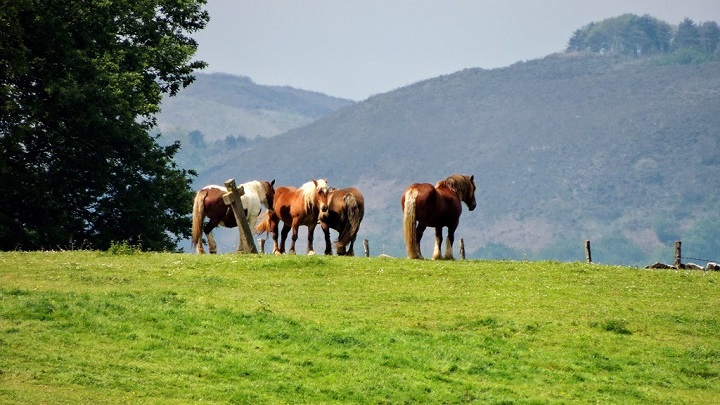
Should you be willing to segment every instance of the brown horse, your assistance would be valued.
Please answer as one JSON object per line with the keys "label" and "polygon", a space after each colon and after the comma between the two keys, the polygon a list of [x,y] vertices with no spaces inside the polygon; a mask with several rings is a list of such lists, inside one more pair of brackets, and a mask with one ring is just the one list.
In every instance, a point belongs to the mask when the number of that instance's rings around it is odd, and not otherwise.
{"label": "brown horse", "polygon": [[441,259],[442,227],[448,227],[448,234],[444,259],[454,259],[453,252],[454,233],[459,223],[459,218],[462,211],[461,201],[465,203],[470,211],[476,208],[474,176],[459,175],[455,174],[437,183],[434,187],[428,183],[416,183],[409,186],[404,193],[401,200],[405,241],[408,258],[415,259],[422,259],[420,248],[420,241],[426,227],[434,227],[436,238],[432,260]]}
{"label": "brown horse", "polygon": [[[273,254],[285,254],[285,242],[290,229],[293,231],[289,253],[295,253],[295,246],[298,235],[298,229],[301,225],[308,227],[308,255],[315,254],[313,247],[313,234],[321,212],[327,212],[327,198],[328,190],[327,181],[322,179],[309,181],[299,188],[281,186],[276,189],[273,209],[268,211],[266,217],[256,226],[255,231],[259,234],[271,231],[274,245]],[[281,241],[278,246],[278,228],[280,220],[284,221],[281,233]]]}
{"label": "brown horse", "polygon": [[[198,191],[194,200],[193,211],[192,244],[200,255],[204,252],[201,236],[203,230],[207,237],[210,253],[217,253],[217,246],[211,230],[218,226],[231,228],[237,226],[234,214],[230,206],[226,205],[223,200],[223,194],[227,192],[225,186],[209,185]],[[254,229],[263,204],[267,210],[272,209],[275,191],[274,187],[275,179],[271,182],[263,181],[252,181],[239,185],[238,188],[243,187],[245,192],[241,199],[250,228]],[[203,222],[206,215],[209,219],[208,223],[203,226]]]}
{"label": "brown horse", "polygon": [[[339,234],[336,243],[336,247],[337,255],[343,255],[354,256],[354,243],[356,239],[360,224],[364,215],[364,199],[359,190],[352,188],[339,189],[331,188],[328,197],[328,211],[320,216],[321,226],[324,233],[326,245],[325,254],[330,256],[332,253],[330,238],[330,228],[337,230]],[[349,249],[345,249],[349,244]]]}

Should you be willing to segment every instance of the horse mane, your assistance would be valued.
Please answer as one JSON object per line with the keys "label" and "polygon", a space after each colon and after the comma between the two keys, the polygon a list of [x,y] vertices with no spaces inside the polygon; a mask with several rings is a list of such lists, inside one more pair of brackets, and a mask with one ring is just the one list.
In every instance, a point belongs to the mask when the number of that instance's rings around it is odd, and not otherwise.
{"label": "horse mane", "polygon": [[470,196],[473,192],[472,187],[472,183],[469,176],[457,174],[453,174],[444,180],[437,182],[435,188],[446,187],[454,191],[463,202],[466,197]]}
{"label": "horse mane", "polygon": [[317,193],[318,188],[323,188],[327,189],[328,187],[326,180],[320,179],[318,180],[310,181],[302,185],[300,189],[302,193],[305,206],[307,211],[311,211],[315,204],[315,197]]}

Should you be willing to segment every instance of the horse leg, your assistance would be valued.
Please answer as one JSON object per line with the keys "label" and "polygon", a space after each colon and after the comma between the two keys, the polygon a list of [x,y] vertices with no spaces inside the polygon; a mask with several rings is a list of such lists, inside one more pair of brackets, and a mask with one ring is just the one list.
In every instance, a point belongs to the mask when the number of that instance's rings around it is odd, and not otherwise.
{"label": "horse leg", "polygon": [[448,233],[445,250],[445,254],[444,258],[450,260],[454,260],[453,248],[455,227],[451,226],[452,227],[448,227]]}
{"label": "horse leg", "polygon": [[343,256],[348,255],[348,253],[346,249],[346,246],[341,242],[337,242],[336,245],[336,251],[338,256]]}
{"label": "horse leg", "polygon": [[[285,223],[283,223],[283,225],[281,233],[281,240],[280,245],[279,254],[284,254],[285,252],[285,243],[287,239],[288,234],[290,230],[290,226]],[[294,241],[291,247],[291,252],[294,252]]]}
{"label": "horse leg", "polygon": [[210,254],[216,254],[217,252],[217,245],[213,235],[212,232],[206,233],[208,242],[209,250]]}
{"label": "horse leg", "polygon": [[356,239],[356,235],[355,235],[350,239],[349,249],[348,249],[346,254],[349,256],[354,256],[354,244]]}
{"label": "horse leg", "polygon": [[416,238],[417,247],[418,255],[417,259],[423,259],[423,257],[421,253],[421,247],[420,243],[424,232],[426,228],[426,225],[418,223],[416,230],[417,237]]}
{"label": "horse leg", "polygon": [[273,241],[273,249],[272,253],[275,254],[281,254],[281,252],[278,245],[278,221],[272,221],[271,224],[271,230]]}
{"label": "horse leg", "polygon": [[315,255],[314,248],[313,249],[314,231],[316,226],[316,222],[315,224],[309,225],[308,226],[308,245],[307,254],[310,255]]}
{"label": "horse leg", "polygon": [[298,232],[299,226],[296,220],[293,220],[291,227],[292,231],[290,248],[288,252],[288,254],[296,254],[295,246],[298,238]]}
{"label": "horse leg", "polygon": [[433,253],[432,258],[432,260],[437,260],[441,258],[441,249],[443,237],[442,236],[442,228],[441,226],[437,226],[436,228],[435,226],[435,241]]}
{"label": "horse leg", "polygon": [[330,233],[328,225],[323,222],[322,224],[321,222],[321,228],[324,234],[324,237],[326,246],[325,251],[325,255],[332,255],[332,250],[330,237]]}
{"label": "horse leg", "polygon": [[[210,220],[205,226],[203,230],[207,238],[209,250],[209,254],[217,254],[217,245],[213,235],[212,236],[212,231],[219,223],[219,221]],[[202,240],[198,245],[198,253],[205,253],[202,249]]]}

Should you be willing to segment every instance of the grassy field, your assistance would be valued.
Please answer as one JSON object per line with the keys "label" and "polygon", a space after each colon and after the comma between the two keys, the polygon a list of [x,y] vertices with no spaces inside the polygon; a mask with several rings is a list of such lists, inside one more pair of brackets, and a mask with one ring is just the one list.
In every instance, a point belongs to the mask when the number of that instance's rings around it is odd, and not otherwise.
{"label": "grassy field", "polygon": [[84,252],[0,253],[0,404],[145,403],[149,404],[212,403],[626,403],[711,404],[720,399],[720,272],[650,270],[571,263],[470,261],[439,262],[381,258],[159,254],[112,254]]}

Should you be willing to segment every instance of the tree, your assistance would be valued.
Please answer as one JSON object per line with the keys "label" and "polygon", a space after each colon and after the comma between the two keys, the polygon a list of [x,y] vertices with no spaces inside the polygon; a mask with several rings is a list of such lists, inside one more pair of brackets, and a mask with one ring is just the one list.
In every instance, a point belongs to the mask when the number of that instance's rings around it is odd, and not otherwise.
{"label": "tree", "polygon": [[202,8],[206,0],[99,1],[95,0],[16,0],[0,4],[0,143],[3,151],[0,162],[0,250],[68,247],[82,244],[101,249],[109,247],[113,241],[125,241],[152,250],[174,249],[178,240],[188,235],[192,194],[189,177],[195,173],[178,168],[173,159],[179,148],[178,143],[162,147],[148,131],[153,128],[163,93],[174,95],[194,80],[191,72],[206,65],[202,61],[190,61],[198,45],[188,34],[204,28],[210,17]]}
{"label": "tree", "polygon": [[699,26],[699,32],[700,35],[699,40],[700,46],[702,51],[709,54],[713,54],[718,48],[718,44],[720,44],[720,27],[716,22],[712,21],[710,22],[706,22]]}
{"label": "tree", "polygon": [[700,46],[700,32],[698,27],[690,18],[685,18],[679,25],[672,44],[673,49],[694,48],[699,50]]}

